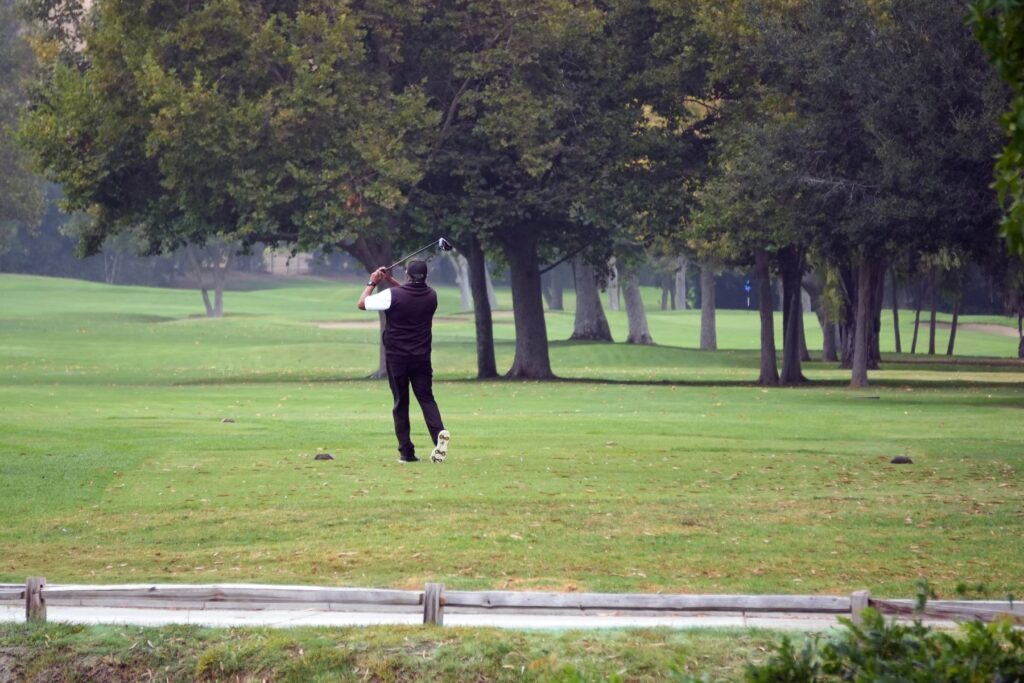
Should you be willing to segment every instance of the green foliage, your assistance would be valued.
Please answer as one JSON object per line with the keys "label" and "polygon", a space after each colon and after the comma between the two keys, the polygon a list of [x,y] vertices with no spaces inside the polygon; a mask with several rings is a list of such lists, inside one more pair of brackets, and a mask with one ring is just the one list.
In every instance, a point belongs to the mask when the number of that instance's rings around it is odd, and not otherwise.
{"label": "green foliage", "polygon": [[839,635],[829,639],[808,639],[798,652],[786,637],[766,663],[748,667],[746,680],[752,683],[772,682],[813,683],[848,681],[859,683],[890,681],[929,683],[962,683],[968,681],[1024,681],[1024,633],[1004,621],[988,624],[969,622],[962,625],[958,635],[926,627],[920,621],[909,625],[888,622],[874,609],[863,612],[864,622],[859,626],[843,619],[844,629]]}
{"label": "green foliage", "polygon": [[139,12],[135,2],[115,0],[96,4],[93,19],[82,26],[87,62],[81,68],[54,59],[47,79],[38,89],[35,109],[25,125],[24,138],[50,177],[64,185],[66,208],[93,212],[94,225],[82,238],[83,253],[94,253],[108,234],[141,228],[153,250],[200,242],[216,235],[246,243],[286,241],[308,246],[339,242],[365,232],[403,204],[406,189],[419,179],[425,131],[437,121],[417,83],[395,88],[375,51],[390,47],[378,35],[371,40],[362,14],[351,8],[339,9],[324,2],[256,3],[222,0],[204,3],[154,2]]}
{"label": "green foliage", "polygon": [[1005,212],[1002,224],[1003,233],[1014,251],[1024,257],[1024,39],[1024,0],[980,0],[973,5],[972,19],[976,35],[1000,76],[1012,88],[1013,96],[1008,109],[1002,116],[1002,125],[1008,139],[995,164],[995,187]]}
{"label": "green foliage", "polygon": [[729,12],[730,23],[711,13],[709,29],[731,49],[713,73],[726,92],[721,123],[716,129],[715,172],[702,193],[704,233],[711,244],[735,259],[749,258],[751,248],[780,249],[792,244],[812,246],[821,259],[841,266],[863,251],[875,258],[959,246],[966,250],[988,249],[996,218],[987,201],[988,167],[998,145],[994,119],[1005,95],[962,21],[962,4],[956,0],[893,0],[882,8],[857,0],[830,0],[819,2],[739,4]]}
{"label": "green foliage", "polygon": [[424,179],[416,188],[410,222],[425,234],[440,229],[457,241],[473,235],[501,257],[503,248],[529,238],[536,241],[541,254],[564,253],[589,244],[595,252],[606,251],[611,220],[602,201],[609,188],[609,171],[622,161],[620,143],[627,139],[637,115],[625,107],[626,97],[616,90],[626,69],[618,36],[611,31],[612,11],[595,3],[546,0],[532,3],[504,2],[435,6],[418,24],[405,26],[403,52],[409,80],[421,81],[442,116]]}
{"label": "green foliage", "polygon": [[15,14],[13,0],[0,0],[0,255],[8,250],[20,232],[32,230],[41,216],[43,207],[41,181],[29,170],[27,157],[17,143],[15,134],[19,119],[27,102],[27,94],[24,87],[34,65],[31,50],[22,34],[24,27]]}
{"label": "green foliage", "polygon": [[813,638],[806,638],[798,651],[789,637],[783,637],[769,660],[762,664],[748,666],[745,680],[751,683],[804,683],[819,680],[822,670],[822,663],[817,651],[817,640]]}

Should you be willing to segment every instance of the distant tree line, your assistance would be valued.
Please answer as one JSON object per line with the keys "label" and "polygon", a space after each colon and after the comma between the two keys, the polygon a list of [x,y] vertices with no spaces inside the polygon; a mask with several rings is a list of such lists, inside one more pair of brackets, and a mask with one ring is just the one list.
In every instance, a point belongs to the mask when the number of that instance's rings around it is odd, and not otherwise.
{"label": "distant tree line", "polygon": [[[562,289],[571,282],[578,292],[575,338],[610,339],[600,290],[614,294],[607,304],[627,308],[632,343],[652,343],[637,286],[657,270],[665,305],[702,305],[702,348],[714,348],[715,281],[724,269],[750,273],[761,322],[761,383],[803,383],[803,301],[808,293],[826,339],[822,355],[850,369],[852,386],[864,386],[881,360],[878,336],[886,292],[934,315],[940,298],[950,302],[955,325],[972,268],[999,291],[1006,312],[1022,313],[1020,262],[1008,257],[997,226],[1013,237],[1021,155],[1005,146],[994,191],[991,159],[1006,145],[999,117],[1020,100],[1020,83],[1000,81],[967,23],[969,6],[958,0],[820,0],[704,3],[669,0],[497,0],[445,3],[434,0],[297,0],[95,1],[88,11],[76,0],[24,0],[20,9],[36,53],[30,81],[12,96],[23,113],[19,137],[46,178],[62,187],[64,209],[87,216],[77,230],[80,254],[96,254],[119,235],[131,235],[145,253],[169,253],[190,245],[266,245],[347,253],[369,271],[443,233],[457,245],[475,314],[479,377],[496,377],[487,261],[507,273],[514,304],[516,347],[509,378],[552,378],[543,306],[558,308]],[[1014,2],[991,0],[973,12],[979,35],[1000,65],[1019,56],[1019,40],[1001,44]],[[23,187],[23,200],[6,221],[30,222],[37,200]],[[779,281],[783,339],[775,340],[773,294]],[[23,49],[0,67],[33,59]]]}

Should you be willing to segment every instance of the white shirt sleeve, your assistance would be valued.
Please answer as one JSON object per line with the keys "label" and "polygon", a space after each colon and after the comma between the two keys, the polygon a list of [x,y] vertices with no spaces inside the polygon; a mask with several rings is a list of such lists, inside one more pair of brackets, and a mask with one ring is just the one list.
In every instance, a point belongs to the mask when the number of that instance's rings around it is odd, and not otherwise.
{"label": "white shirt sleeve", "polygon": [[392,297],[390,288],[382,291],[376,294],[368,296],[364,301],[365,310],[370,311],[386,311],[391,307],[392,301]]}

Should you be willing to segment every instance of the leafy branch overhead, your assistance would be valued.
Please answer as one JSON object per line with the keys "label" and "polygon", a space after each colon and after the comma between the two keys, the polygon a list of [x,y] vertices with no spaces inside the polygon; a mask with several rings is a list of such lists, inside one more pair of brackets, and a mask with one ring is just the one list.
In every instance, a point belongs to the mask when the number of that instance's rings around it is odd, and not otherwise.
{"label": "leafy branch overhead", "polygon": [[973,7],[972,19],[976,34],[1000,76],[1012,89],[1013,97],[1008,110],[1002,116],[1002,124],[1008,139],[996,162],[994,184],[1005,211],[1002,229],[1012,249],[1024,257],[1024,38],[1024,0],[980,0]]}

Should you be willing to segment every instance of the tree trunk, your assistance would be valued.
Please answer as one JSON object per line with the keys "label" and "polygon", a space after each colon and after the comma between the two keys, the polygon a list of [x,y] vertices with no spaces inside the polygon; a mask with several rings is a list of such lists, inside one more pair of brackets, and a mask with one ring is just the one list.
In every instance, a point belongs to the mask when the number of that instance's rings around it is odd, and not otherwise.
{"label": "tree trunk", "polygon": [[560,311],[564,310],[564,290],[567,278],[567,272],[571,267],[563,263],[556,266],[542,276],[542,280],[545,284],[545,298],[547,302],[549,310],[555,310]]}
{"label": "tree trunk", "polygon": [[861,257],[857,282],[857,299],[855,323],[851,379],[850,388],[862,388],[868,386],[868,364],[870,352],[870,329],[873,325],[871,306],[871,295],[875,277],[873,260],[866,254]]}
{"label": "tree trunk", "polygon": [[620,311],[619,280],[618,271],[615,256],[610,258],[608,265],[610,274],[607,287],[609,306],[610,311]]}
{"label": "tree trunk", "polygon": [[780,383],[784,385],[795,385],[807,382],[802,373],[800,339],[800,319],[802,318],[801,283],[803,272],[803,249],[796,247],[787,247],[779,252],[780,274],[783,293],[783,359]]}
{"label": "tree trunk", "polygon": [[564,300],[564,291],[571,278],[572,272],[570,263],[562,263],[550,272],[553,277],[552,284],[552,310],[565,311]]}
{"label": "tree trunk", "polygon": [[576,305],[574,329],[570,340],[613,341],[608,323],[601,303],[601,299],[594,267],[578,256],[574,261],[573,265],[576,287]]}
{"label": "tree trunk", "polygon": [[891,272],[891,299],[893,319],[895,350],[897,354],[902,353],[899,316],[899,298],[898,281],[896,269],[892,267]]}
{"label": "tree trunk", "polygon": [[116,284],[118,271],[124,254],[118,249],[113,249],[103,253],[104,273],[104,279],[107,284]]}
{"label": "tree trunk", "polygon": [[486,289],[489,305],[492,310],[497,308],[497,301],[496,294],[494,289],[490,270],[487,266],[485,260],[484,273],[484,277],[486,285]]}
{"label": "tree trunk", "polygon": [[679,256],[677,261],[678,267],[675,273],[674,281],[676,308],[678,310],[688,310],[687,295],[687,271],[688,261],[685,256]]}
{"label": "tree trunk", "polygon": [[471,235],[466,241],[467,278],[469,282],[473,306],[476,330],[476,341],[478,372],[477,376],[480,380],[498,377],[496,366],[491,303],[487,288],[487,270],[484,252],[476,236]]}
{"label": "tree trunk", "polygon": [[937,294],[937,277],[933,270],[930,280],[930,317],[929,344],[928,355],[934,355],[936,350],[935,342],[936,338],[937,306],[938,299]]}
{"label": "tree trunk", "polygon": [[201,285],[201,294],[206,312],[207,317],[216,317],[214,312],[214,308],[210,300],[207,287]]}
{"label": "tree trunk", "polygon": [[629,330],[627,343],[635,344],[654,345],[649,329],[645,309],[640,290],[638,274],[634,268],[626,267],[622,271],[623,287],[623,297],[627,315]]}
{"label": "tree trunk", "polygon": [[808,362],[812,360],[809,351],[806,340],[805,327],[805,322],[803,312],[803,307],[801,307],[801,313],[798,317],[799,331],[800,353],[801,362]]}
{"label": "tree trunk", "polygon": [[209,294],[209,288],[206,282],[204,268],[198,246],[188,245],[185,250],[195,276],[200,288],[202,298],[207,317],[219,317],[213,304],[211,304]]}
{"label": "tree trunk", "polygon": [[960,299],[958,298],[954,303],[950,333],[946,354],[948,356],[953,356],[957,331],[960,305]]}
{"label": "tree trunk", "polygon": [[756,269],[758,284],[758,291],[760,322],[760,374],[758,384],[766,386],[776,386],[779,382],[777,364],[774,329],[771,276],[767,253],[763,250],[758,250],[756,254]]}
{"label": "tree trunk", "polygon": [[881,325],[884,306],[884,286],[886,265],[876,261],[872,269],[871,309],[872,325],[869,331],[869,354],[868,365],[869,369],[878,369],[881,363],[880,340]]}
{"label": "tree trunk", "polygon": [[213,247],[211,250],[212,267],[215,291],[214,296],[213,317],[219,318],[223,316],[223,297],[226,275],[231,263],[231,253],[230,249],[222,247]]}
{"label": "tree trunk", "polygon": [[923,286],[919,280],[915,291],[915,315],[912,339],[911,354],[915,354],[919,335],[920,320],[923,303]]}
{"label": "tree trunk", "polygon": [[456,276],[456,283],[458,287],[460,295],[461,310],[465,312],[473,309],[473,302],[471,289],[469,281],[469,270],[468,261],[464,255],[460,253],[446,252],[447,257],[455,270]]}
{"label": "tree trunk", "polygon": [[669,291],[662,282],[661,289],[661,305],[660,307],[663,312],[669,310]]}
{"label": "tree trunk", "polygon": [[1024,314],[1018,314],[1018,331],[1019,335],[1018,358],[1024,359]]}
{"label": "tree trunk", "polygon": [[836,344],[835,324],[828,319],[824,306],[823,298],[824,284],[819,275],[813,272],[805,273],[802,282],[803,288],[810,296],[811,308],[815,314],[821,328],[823,337],[822,360],[828,362],[836,362],[838,358]]}
{"label": "tree trunk", "polygon": [[836,331],[836,324],[827,321],[822,325],[823,337],[823,343],[822,360],[826,362],[838,362]]}
{"label": "tree trunk", "polygon": [[550,273],[551,279],[551,283],[549,303],[550,310],[557,311],[564,311],[564,273],[557,268]]}
{"label": "tree trunk", "polygon": [[716,318],[715,283],[716,278],[712,264],[706,263],[701,265],[700,283],[701,287],[701,315],[700,350],[717,350]]}
{"label": "tree trunk", "polygon": [[[368,239],[360,236],[355,242],[341,244],[342,248],[361,263],[369,275],[379,268],[393,262],[394,252],[390,239]],[[369,375],[367,379],[382,379],[387,377],[386,364],[386,356],[383,344],[383,334],[386,324],[386,317],[382,311],[379,316],[380,337],[377,369]],[[380,286],[386,289],[386,284]]]}
{"label": "tree trunk", "polygon": [[515,379],[552,379],[554,375],[551,369],[539,269],[539,260],[537,250],[537,237],[533,228],[524,227],[502,243],[509,266],[515,326],[515,356],[507,377]]}
{"label": "tree trunk", "polygon": [[224,269],[218,265],[214,265],[214,284],[215,288],[214,297],[213,317],[219,318],[223,317],[223,303],[224,281]]}
{"label": "tree trunk", "polygon": [[855,343],[856,317],[858,303],[859,281],[859,273],[855,274],[852,269],[844,269],[839,272],[843,289],[845,302],[842,313],[843,319],[839,322],[840,354],[840,367],[844,369],[852,369]]}

